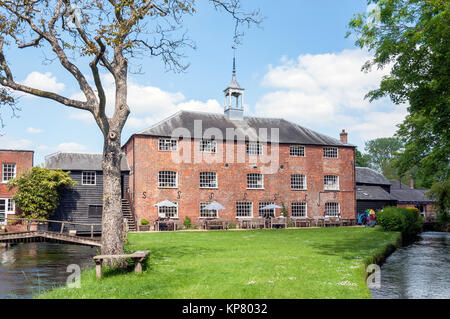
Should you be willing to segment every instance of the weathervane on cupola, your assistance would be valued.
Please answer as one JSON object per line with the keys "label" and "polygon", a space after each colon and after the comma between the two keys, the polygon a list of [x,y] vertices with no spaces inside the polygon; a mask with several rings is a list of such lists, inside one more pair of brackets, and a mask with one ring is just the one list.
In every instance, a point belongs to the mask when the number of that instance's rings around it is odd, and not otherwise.
{"label": "weathervane on cupola", "polygon": [[235,51],[235,47],[234,50],[233,64],[232,79],[228,87],[224,90],[225,98],[225,106],[224,111],[228,118],[238,120],[243,120],[243,105],[244,89],[240,87],[240,86],[236,79],[236,72]]}

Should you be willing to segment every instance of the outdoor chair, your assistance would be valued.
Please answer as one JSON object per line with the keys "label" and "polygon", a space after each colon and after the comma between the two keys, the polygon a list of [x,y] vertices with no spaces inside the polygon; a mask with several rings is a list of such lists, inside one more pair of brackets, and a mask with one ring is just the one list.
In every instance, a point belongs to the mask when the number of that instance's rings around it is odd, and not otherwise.
{"label": "outdoor chair", "polygon": [[263,218],[253,218],[251,221],[251,228],[258,229],[265,228],[265,219]]}
{"label": "outdoor chair", "polygon": [[287,226],[287,218],[281,217],[272,217],[270,220],[270,228],[274,228],[275,225],[275,228],[286,228]]}

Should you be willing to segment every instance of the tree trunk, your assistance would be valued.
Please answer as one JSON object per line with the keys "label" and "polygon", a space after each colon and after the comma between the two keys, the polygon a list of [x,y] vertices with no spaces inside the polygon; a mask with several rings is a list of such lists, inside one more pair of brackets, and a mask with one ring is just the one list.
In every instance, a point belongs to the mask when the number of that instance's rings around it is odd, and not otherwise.
{"label": "tree trunk", "polygon": [[103,205],[102,228],[102,254],[110,255],[123,254],[123,245],[122,230],[123,219],[121,203],[121,171],[120,167],[121,159],[120,135],[111,131],[105,135],[103,158]]}

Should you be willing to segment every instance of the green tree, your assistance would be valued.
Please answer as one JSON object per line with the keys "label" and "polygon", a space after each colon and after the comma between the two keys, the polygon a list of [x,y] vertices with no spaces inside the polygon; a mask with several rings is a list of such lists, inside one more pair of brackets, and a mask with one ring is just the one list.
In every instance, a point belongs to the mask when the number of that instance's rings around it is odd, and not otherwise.
{"label": "green tree", "polygon": [[370,167],[370,155],[368,154],[362,154],[356,147],[355,152],[355,156],[356,166],[359,167]]}
{"label": "green tree", "polygon": [[388,95],[395,104],[409,103],[408,114],[397,133],[404,145],[404,150],[399,156],[396,164],[401,175],[415,166],[419,167],[436,181],[448,179],[450,172],[450,120],[449,92],[450,88],[450,16],[449,12],[450,0],[369,0],[372,11],[355,15],[349,24],[350,32],[356,34],[356,45],[373,53],[373,58],[363,66],[363,71],[369,71],[374,65],[378,68],[390,68],[390,74],[382,78],[379,88],[369,92],[367,96],[371,101]]}
{"label": "green tree", "polygon": [[446,224],[450,222],[449,214],[450,208],[450,179],[442,182],[438,182],[434,184],[426,195],[433,199],[435,205],[439,211],[439,219],[441,222]]}
{"label": "green tree", "polygon": [[[128,101],[128,74],[134,60],[138,62],[151,57],[159,57],[169,71],[184,72],[188,65],[184,59],[187,48],[194,48],[194,43],[187,36],[184,17],[195,15],[199,4],[193,0],[21,0],[19,1],[0,1],[0,103],[6,106],[15,105],[11,93],[20,92],[55,101],[65,106],[86,111],[92,115],[103,136],[103,182],[102,254],[119,254],[123,252],[121,196],[120,188],[121,139],[122,131],[130,112]],[[20,56],[14,50],[34,50],[45,55],[76,83],[82,94],[82,98],[67,97],[50,90],[42,90],[17,81],[15,74],[14,61],[20,63]],[[234,22],[233,32],[234,44],[238,44],[242,34],[241,25],[249,26],[261,23],[259,11],[244,11],[240,0],[209,0],[208,2],[218,11],[228,14]],[[101,73],[106,73],[114,77],[115,97],[111,114],[106,113],[107,98],[102,81]],[[10,59],[13,54],[17,55],[18,59]]]}
{"label": "green tree", "polygon": [[394,173],[392,165],[392,161],[395,157],[397,152],[404,146],[399,139],[394,137],[387,138],[379,138],[365,142],[365,152],[369,155],[370,161],[370,166],[375,169],[383,173],[383,174],[387,173],[391,174]]}
{"label": "green tree", "polygon": [[76,185],[77,182],[73,181],[69,176],[69,172],[64,172],[61,170],[52,170],[45,168],[33,167],[30,172],[21,174],[8,182],[9,190],[16,189],[16,194],[12,197],[21,213],[21,216],[26,218],[47,219],[53,215],[59,204],[60,192],[66,187]]}

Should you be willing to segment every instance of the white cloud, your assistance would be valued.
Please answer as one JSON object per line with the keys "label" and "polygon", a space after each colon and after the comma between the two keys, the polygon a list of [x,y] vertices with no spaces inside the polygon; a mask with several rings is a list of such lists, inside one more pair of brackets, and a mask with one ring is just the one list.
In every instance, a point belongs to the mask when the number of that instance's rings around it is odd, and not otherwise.
{"label": "white cloud", "polygon": [[33,143],[33,142],[27,139],[11,137],[4,135],[5,136],[0,136],[0,148],[3,149],[12,149],[16,150],[23,149],[32,149],[34,144]]}
{"label": "white cloud", "polygon": [[41,129],[37,129],[32,127],[28,127],[26,130],[26,132],[32,134],[36,134],[44,132],[45,131]]}
{"label": "white cloud", "polygon": [[333,132],[344,128],[357,134],[349,136],[350,142],[356,143],[365,140],[383,136],[392,136],[396,129],[396,124],[401,123],[406,114],[406,106],[396,106],[386,98],[371,103],[364,98],[367,92],[378,87],[381,77],[389,72],[389,68],[382,70],[374,69],[368,73],[361,72],[361,67],[370,57],[366,52],[356,49],[339,52],[313,55],[309,54],[301,55],[295,60],[282,56],[279,66],[269,66],[269,70],[263,78],[262,85],[268,87],[271,91],[260,98],[255,105],[254,111],[256,115],[285,118],[319,131],[331,127]]}
{"label": "white cloud", "polygon": [[56,147],[57,150],[63,152],[81,152],[87,149],[86,148],[84,145],[74,142],[65,142],[61,143],[57,146]]}
{"label": "white cloud", "polygon": [[[148,127],[180,110],[185,110],[209,112],[221,112],[224,110],[216,99],[210,99],[205,102],[197,100],[186,100],[186,97],[180,92],[171,92],[165,91],[157,87],[141,85],[132,79],[129,79],[128,88],[128,104],[131,110],[131,113],[127,121],[126,126],[132,129],[138,129]],[[114,79],[109,75],[103,75],[102,79],[107,100],[107,108],[106,112],[109,116],[113,115],[115,96]],[[69,118],[90,123],[95,123],[90,113],[79,110],[70,112]],[[74,99],[85,100],[83,93],[78,93],[70,97]]]}
{"label": "white cloud", "polygon": [[90,112],[83,110],[74,110],[69,113],[69,118],[81,121],[92,124],[95,124],[95,121],[93,116]]}
{"label": "white cloud", "polygon": [[62,93],[65,89],[65,84],[57,82],[56,76],[53,76],[51,72],[42,73],[35,71],[30,73],[22,83],[23,84],[30,87],[52,92],[57,93]]}

